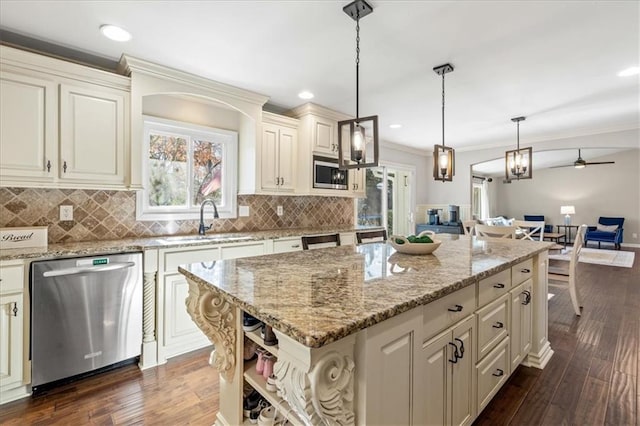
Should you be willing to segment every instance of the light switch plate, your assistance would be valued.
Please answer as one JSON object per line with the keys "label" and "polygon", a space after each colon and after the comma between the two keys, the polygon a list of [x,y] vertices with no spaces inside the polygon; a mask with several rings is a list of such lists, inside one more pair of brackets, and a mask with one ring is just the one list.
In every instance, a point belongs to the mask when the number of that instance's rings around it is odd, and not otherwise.
{"label": "light switch plate", "polygon": [[239,216],[242,217],[247,217],[250,215],[250,211],[249,206],[239,206]]}

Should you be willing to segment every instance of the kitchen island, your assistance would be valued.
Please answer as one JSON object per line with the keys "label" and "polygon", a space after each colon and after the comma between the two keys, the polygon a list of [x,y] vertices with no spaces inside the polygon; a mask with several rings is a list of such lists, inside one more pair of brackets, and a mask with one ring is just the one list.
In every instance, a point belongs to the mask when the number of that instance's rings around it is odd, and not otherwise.
{"label": "kitchen island", "polygon": [[275,369],[277,394],[267,395],[283,412],[288,412],[295,424],[470,424],[504,383],[518,363],[543,369],[553,353],[547,339],[547,251],[551,243],[501,240],[481,241],[464,236],[437,236],[445,241],[433,255],[412,256],[398,253],[385,242],[185,265],[178,268],[190,284],[186,310],[216,347],[211,360],[221,376],[219,424],[242,424],[242,392],[244,379],[267,393],[255,379],[252,366],[243,362],[244,338],[241,313],[245,311],[273,327],[279,341]]}

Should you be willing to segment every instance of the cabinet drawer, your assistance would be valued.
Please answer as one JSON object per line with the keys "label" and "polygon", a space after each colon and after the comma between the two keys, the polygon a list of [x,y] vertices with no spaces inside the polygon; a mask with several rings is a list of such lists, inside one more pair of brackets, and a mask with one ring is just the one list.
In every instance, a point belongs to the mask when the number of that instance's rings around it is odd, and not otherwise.
{"label": "cabinet drawer", "polygon": [[273,242],[274,248],[273,247],[274,253],[284,253],[289,252],[298,251],[302,250],[302,245],[300,236],[295,238],[281,239],[276,240]]}
{"label": "cabinet drawer", "polygon": [[477,399],[477,406],[478,412],[481,412],[501,387],[506,381],[510,373],[508,369],[509,367],[508,355],[509,351],[509,339],[505,338],[485,359],[476,366]]}
{"label": "cabinet drawer", "polygon": [[516,265],[511,268],[512,272],[512,283],[514,287],[521,283],[532,277],[533,267],[533,259],[528,259]]}
{"label": "cabinet drawer", "polygon": [[221,259],[231,259],[254,256],[261,255],[265,254],[265,246],[264,242],[260,242],[256,243],[242,244],[221,247]]}
{"label": "cabinet drawer", "polygon": [[508,295],[505,295],[494,302],[479,310],[476,315],[477,319],[478,341],[477,359],[480,360],[491,351],[494,346],[508,335],[508,307],[509,299]]}
{"label": "cabinet drawer", "polygon": [[22,265],[17,265],[13,266],[3,266],[0,270],[0,293],[6,293],[18,291],[23,291],[24,285],[24,270]]}
{"label": "cabinet drawer", "polygon": [[511,270],[508,269],[478,282],[478,306],[482,306],[507,293],[511,286]]}
{"label": "cabinet drawer", "polygon": [[193,250],[165,253],[165,263],[164,272],[173,272],[177,271],[177,267],[182,264],[188,264],[198,262],[202,262],[218,260],[220,259],[219,248],[211,248],[209,249]]}
{"label": "cabinet drawer", "polygon": [[425,339],[428,339],[440,331],[471,314],[475,309],[475,286],[471,285],[435,301],[423,306],[423,311]]}

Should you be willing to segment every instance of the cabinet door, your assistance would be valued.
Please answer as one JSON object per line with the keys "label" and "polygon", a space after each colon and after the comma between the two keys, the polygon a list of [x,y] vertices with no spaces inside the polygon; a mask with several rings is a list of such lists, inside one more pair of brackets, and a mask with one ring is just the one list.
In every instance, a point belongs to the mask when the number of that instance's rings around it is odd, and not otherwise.
{"label": "cabinet door", "polygon": [[186,307],[185,302],[188,295],[189,286],[185,278],[182,274],[177,273],[164,275],[164,337],[165,355],[167,358],[210,345],[209,340],[197,326],[188,313]]}
{"label": "cabinet door", "polygon": [[279,156],[278,149],[278,127],[268,124],[263,124],[261,151],[261,188],[264,190],[277,190],[279,182],[278,165],[278,160]]}
{"label": "cabinet door", "polygon": [[280,178],[280,184],[279,188],[281,191],[292,192],[295,190],[296,171],[297,147],[297,130],[284,127],[279,130],[278,165],[278,174]]}
{"label": "cabinet door", "polygon": [[54,82],[43,79],[11,73],[3,70],[0,80],[0,155],[0,173],[4,186],[11,179],[31,178],[38,181],[53,181],[57,164],[57,99],[56,86]]}
{"label": "cabinet door", "polygon": [[365,185],[366,169],[362,168],[363,169],[350,169],[349,184],[351,192],[353,192],[356,197],[360,196],[364,197],[366,192],[365,189]]}
{"label": "cabinet door", "polygon": [[22,385],[23,369],[23,311],[24,309],[22,293],[15,293],[6,295],[0,296],[0,390],[17,386]]}
{"label": "cabinet door", "polygon": [[450,424],[455,426],[460,425],[470,425],[475,417],[474,388],[475,365],[474,352],[474,318],[471,316],[455,326],[452,331],[453,343],[457,346],[460,356],[455,364],[451,364],[452,373],[451,378],[451,413]]}
{"label": "cabinet door", "polygon": [[531,348],[531,339],[532,313],[531,296],[532,280],[530,279],[511,291],[511,325],[510,338],[511,344],[510,349],[511,371],[515,369],[529,352]]}
{"label": "cabinet door", "polygon": [[312,121],[312,148],[314,152],[323,154],[337,158],[338,154],[337,149],[337,122],[319,117],[314,117]]}
{"label": "cabinet door", "polygon": [[423,379],[427,384],[424,388],[426,393],[418,398],[424,405],[425,415],[427,425],[445,425],[449,424],[450,402],[450,389],[451,361],[456,359],[453,356],[453,348],[449,345],[452,341],[451,330],[447,331],[434,338],[425,344],[423,348],[423,358],[425,361],[425,375]]}
{"label": "cabinet door", "polygon": [[125,186],[125,149],[128,133],[126,121],[127,105],[129,96],[126,92],[115,90],[100,90],[61,84],[60,89],[60,158],[61,164],[58,171],[60,178],[65,180]]}

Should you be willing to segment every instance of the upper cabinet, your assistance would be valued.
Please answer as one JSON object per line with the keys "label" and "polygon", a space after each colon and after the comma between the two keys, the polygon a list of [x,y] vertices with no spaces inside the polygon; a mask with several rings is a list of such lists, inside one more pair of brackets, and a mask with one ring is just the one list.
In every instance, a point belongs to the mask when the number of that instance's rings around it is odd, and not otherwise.
{"label": "upper cabinet", "polygon": [[79,188],[96,189],[130,189],[130,139],[129,120],[130,84],[128,78],[114,74],[7,47],[1,45],[0,80],[0,105],[2,125],[0,144],[0,180],[2,186]]}
{"label": "upper cabinet", "polygon": [[268,112],[263,112],[262,138],[260,146],[260,187],[262,192],[294,193],[296,189],[296,172],[298,133],[298,120],[276,115]]}

